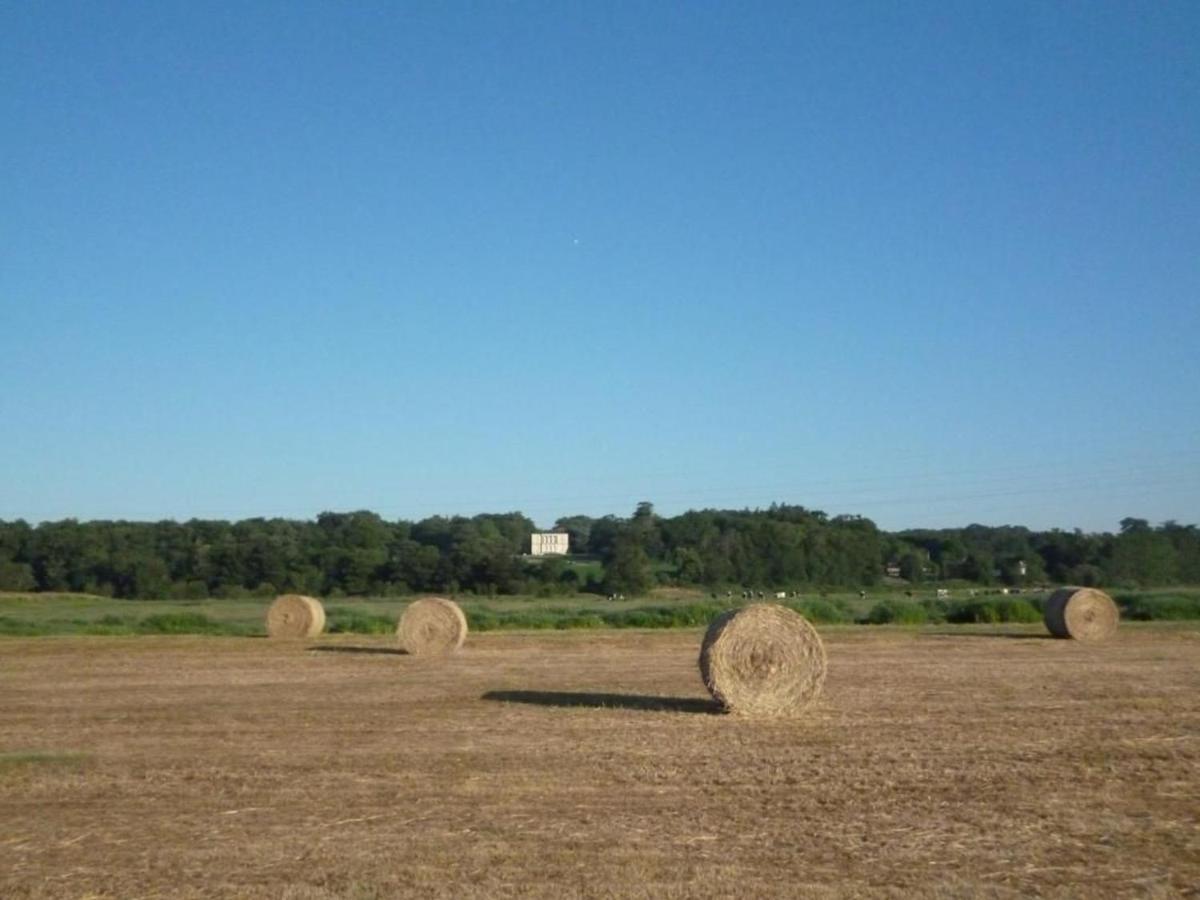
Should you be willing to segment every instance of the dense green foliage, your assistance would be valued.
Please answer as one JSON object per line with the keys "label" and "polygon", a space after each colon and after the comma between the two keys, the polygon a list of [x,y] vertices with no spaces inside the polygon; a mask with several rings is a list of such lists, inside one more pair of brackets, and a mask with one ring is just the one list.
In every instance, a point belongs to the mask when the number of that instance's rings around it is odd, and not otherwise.
{"label": "dense green foliage", "polygon": [[106,616],[94,621],[83,619],[48,619],[33,621],[10,616],[0,616],[0,635],[28,637],[69,633],[97,635],[184,634],[228,635],[239,636],[256,633],[257,629],[238,622],[218,621],[202,613],[161,613],[143,617]]}
{"label": "dense green foliage", "polygon": [[[668,518],[657,515],[650,503],[641,503],[630,518],[570,516],[555,526],[572,534],[572,549],[586,558],[525,557],[534,523],[520,512],[389,522],[370,512],[322,513],[313,521],[270,519],[139,523],[119,521],[0,522],[0,591],[70,591],[126,598],[268,597],[287,590],[324,596],[399,596],[422,591],[551,597],[581,592],[640,595],[659,585],[702,585],[710,589],[796,590],[815,586],[853,588],[876,586],[888,571],[914,585],[924,582],[1022,585],[1064,583],[1132,588],[1200,582],[1200,528],[1168,522],[1154,528],[1143,519],[1124,519],[1117,535],[972,525],[964,529],[883,533],[870,520],[778,504],[765,510],[699,510]],[[880,621],[915,621],[920,613],[898,607],[879,609]],[[938,619],[938,610],[925,610],[927,618]]]}
{"label": "dense green foliage", "polygon": [[[267,599],[183,601],[167,600],[138,600],[46,593],[0,595],[0,636],[20,637],[65,634],[123,636],[146,634],[173,635],[264,635],[263,615],[269,603]],[[693,592],[678,599],[660,599],[644,605],[631,601],[613,603],[586,595],[556,598],[518,597],[461,599],[472,631],[562,629],[703,627],[723,611],[747,602],[741,598],[699,598]],[[903,593],[874,593],[865,599],[853,591],[783,601],[818,625],[860,624],[911,625],[950,623],[1032,623],[1040,632],[1041,604],[1046,594],[1001,595],[998,590],[970,597],[955,589],[953,598],[937,598],[927,589],[920,600],[905,597]],[[326,606],[327,632],[391,637],[407,600],[366,597],[330,604]],[[1126,621],[1171,620],[1200,620],[1200,589],[1174,589],[1163,591],[1118,592],[1114,596]]]}
{"label": "dense green foliage", "polygon": [[1016,526],[990,527],[975,524],[962,529],[904,531],[887,537],[886,555],[911,582],[960,580],[977,584],[1001,583],[1011,585],[1047,583],[1087,586],[1155,586],[1179,584],[1200,584],[1200,527],[1168,521],[1154,528],[1144,519],[1124,518],[1117,534],[1054,530],[1039,532]]}
{"label": "dense green foliage", "polygon": [[1006,623],[1010,622],[1029,623],[1042,621],[1043,613],[1039,606],[1028,600],[1008,597],[995,597],[949,604],[945,614],[945,621],[952,623]]}
{"label": "dense green foliage", "polygon": [[331,607],[326,610],[326,630],[330,633],[391,634],[397,631],[397,618],[385,616],[342,607]]}
{"label": "dense green foliage", "polygon": [[863,620],[863,624],[922,624],[930,620],[926,608],[920,604],[894,599],[882,600],[874,606]]}
{"label": "dense green foliage", "polygon": [[1163,620],[1200,620],[1200,595],[1179,593],[1161,593],[1157,594],[1130,593],[1116,595],[1114,599],[1120,608],[1122,617],[1131,620],[1140,621]]}
{"label": "dense green foliage", "polygon": [[[706,626],[717,616],[740,604],[716,601],[667,604],[622,610],[589,609],[585,610],[570,610],[550,607],[536,610],[512,610],[501,612],[483,608],[469,608],[465,610],[470,630],[485,631],[505,629],[640,628],[665,628]],[[818,624],[848,623],[853,619],[844,604],[828,600],[790,601],[785,604]]]}

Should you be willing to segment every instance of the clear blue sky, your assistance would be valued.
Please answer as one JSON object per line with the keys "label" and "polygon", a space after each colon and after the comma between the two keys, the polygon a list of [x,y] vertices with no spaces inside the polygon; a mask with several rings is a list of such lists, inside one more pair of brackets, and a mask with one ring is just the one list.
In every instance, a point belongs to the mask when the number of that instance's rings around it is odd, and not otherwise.
{"label": "clear blue sky", "polygon": [[870,517],[886,528],[984,523],[1113,530],[1123,515],[1200,522],[1200,3],[430,3],[426,4],[156,3],[7,3],[0,12],[0,519],[242,517],[370,508],[390,518],[521,509],[543,525],[570,513],[627,515],[644,498],[663,512],[787,502]]}

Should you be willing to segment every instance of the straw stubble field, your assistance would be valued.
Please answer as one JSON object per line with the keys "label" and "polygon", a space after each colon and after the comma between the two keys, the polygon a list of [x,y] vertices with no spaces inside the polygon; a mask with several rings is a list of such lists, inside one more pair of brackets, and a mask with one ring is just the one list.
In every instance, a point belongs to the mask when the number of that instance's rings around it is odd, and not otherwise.
{"label": "straw stubble field", "polygon": [[1200,877],[1200,631],[1125,627],[1114,643],[1097,648],[1021,632],[1017,637],[862,629],[826,630],[830,666],[823,696],[804,720],[756,722],[715,714],[695,668],[699,631],[475,635],[453,659],[400,656],[387,641],[350,636],[299,645],[244,638],[37,638],[0,642],[0,895],[7,897],[235,897],[312,898],[560,896],[898,896],[995,897],[1195,896]]}

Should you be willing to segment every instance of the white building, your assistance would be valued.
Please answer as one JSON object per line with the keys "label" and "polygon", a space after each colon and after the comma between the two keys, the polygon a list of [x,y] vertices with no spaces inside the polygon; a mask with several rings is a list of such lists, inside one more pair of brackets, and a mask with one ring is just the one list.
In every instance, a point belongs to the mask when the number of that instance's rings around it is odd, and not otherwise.
{"label": "white building", "polygon": [[540,556],[554,554],[568,554],[569,537],[568,533],[534,533],[531,537],[531,555]]}

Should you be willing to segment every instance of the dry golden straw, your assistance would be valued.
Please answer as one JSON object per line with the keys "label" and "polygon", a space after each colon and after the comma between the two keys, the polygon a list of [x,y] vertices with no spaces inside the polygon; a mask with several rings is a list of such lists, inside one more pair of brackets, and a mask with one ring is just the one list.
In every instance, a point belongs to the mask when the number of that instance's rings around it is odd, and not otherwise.
{"label": "dry golden straw", "polygon": [[397,635],[401,646],[407,653],[415,655],[438,655],[451,653],[459,649],[464,643],[468,629],[466,618],[458,605],[449,599],[438,597],[426,597],[415,600],[407,607],[400,618],[397,629]]}
{"label": "dry golden straw", "polygon": [[293,594],[278,596],[268,610],[266,620],[268,635],[272,638],[298,639],[318,637],[325,628],[325,613],[322,604],[316,598]]}
{"label": "dry golden straw", "polygon": [[793,715],[799,713],[820,694],[825,678],[827,662],[823,642],[814,627],[800,614],[777,604],[755,604],[727,612],[712,622],[703,640],[699,662],[702,679],[713,697],[731,712],[762,717]]}
{"label": "dry golden straw", "polygon": [[1112,638],[1117,630],[1119,619],[1118,607],[1109,595],[1097,589],[1087,588],[1065,587],[1058,590],[1046,601],[1044,619],[1047,629],[1057,638],[1071,638],[1085,642],[1099,642]]}

